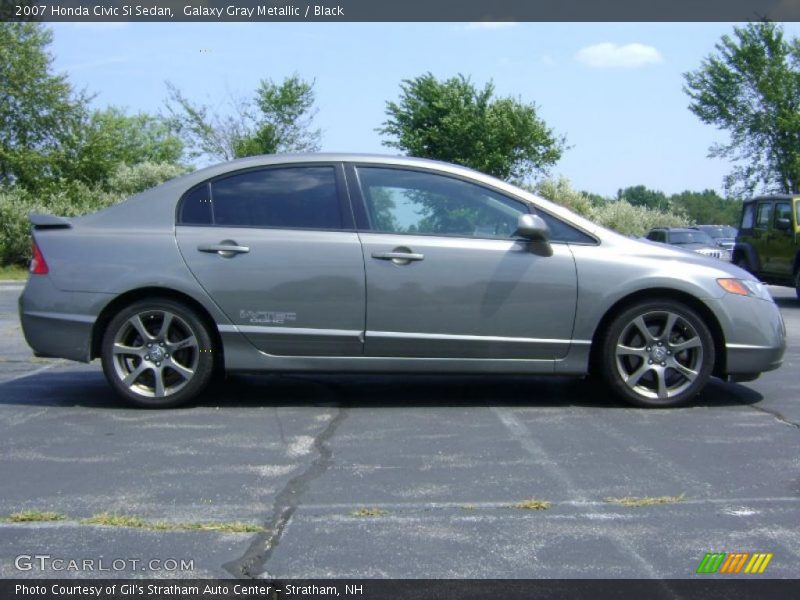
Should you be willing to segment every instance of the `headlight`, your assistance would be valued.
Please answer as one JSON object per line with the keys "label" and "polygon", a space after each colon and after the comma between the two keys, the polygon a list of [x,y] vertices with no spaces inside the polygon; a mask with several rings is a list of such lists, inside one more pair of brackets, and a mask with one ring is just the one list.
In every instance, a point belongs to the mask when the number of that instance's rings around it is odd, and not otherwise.
{"label": "headlight", "polygon": [[773,300],[766,286],[757,281],[731,278],[721,278],[716,281],[726,292],[738,295],[754,297],[769,301]]}

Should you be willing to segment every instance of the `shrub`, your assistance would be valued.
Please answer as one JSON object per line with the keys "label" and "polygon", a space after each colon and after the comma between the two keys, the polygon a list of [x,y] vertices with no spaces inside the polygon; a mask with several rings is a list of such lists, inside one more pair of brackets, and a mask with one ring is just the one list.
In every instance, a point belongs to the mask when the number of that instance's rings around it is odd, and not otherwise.
{"label": "shrub", "polygon": [[641,236],[654,227],[684,227],[693,223],[681,209],[674,209],[668,213],[642,206],[634,206],[625,201],[616,201],[592,208],[589,218],[602,225],[625,235]]}
{"label": "shrub", "polygon": [[575,190],[571,185],[568,179],[564,177],[560,177],[557,179],[546,179],[539,182],[531,191],[542,197],[565,207],[580,215],[587,217],[591,216],[592,204],[589,198],[585,193]]}
{"label": "shrub", "polygon": [[29,212],[46,213],[69,217],[75,217],[95,212],[123,200],[129,196],[159,184],[186,171],[184,167],[163,163],[142,163],[134,166],[120,165],[108,182],[105,190],[99,187],[90,187],[83,182],[62,180],[53,184],[35,196],[20,188],[0,188],[0,264],[25,264],[29,260],[31,246],[28,216]]}

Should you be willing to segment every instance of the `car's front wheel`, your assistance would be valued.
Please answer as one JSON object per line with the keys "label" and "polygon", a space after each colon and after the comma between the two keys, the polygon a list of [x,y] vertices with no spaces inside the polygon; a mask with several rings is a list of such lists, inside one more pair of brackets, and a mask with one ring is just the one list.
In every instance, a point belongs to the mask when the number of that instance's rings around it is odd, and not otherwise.
{"label": "car's front wheel", "polygon": [[190,401],[206,388],[214,372],[214,356],[211,337],[201,318],[189,307],[169,299],[154,299],[136,302],[125,308],[112,318],[103,336],[101,358],[106,378],[117,393],[130,402],[139,406],[155,408],[173,407]]}
{"label": "car's front wheel", "polygon": [[694,310],[679,302],[667,300],[637,303],[615,317],[608,328],[603,343],[602,374],[610,386],[621,398],[634,405],[646,407],[674,407],[685,403],[698,393],[709,379],[715,360],[713,339],[708,327]]}

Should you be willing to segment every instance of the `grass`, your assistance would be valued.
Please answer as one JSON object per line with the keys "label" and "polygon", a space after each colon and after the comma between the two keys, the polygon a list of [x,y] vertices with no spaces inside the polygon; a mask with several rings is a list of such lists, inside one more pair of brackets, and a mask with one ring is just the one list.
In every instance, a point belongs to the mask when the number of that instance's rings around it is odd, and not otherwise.
{"label": "grass", "polygon": [[683,493],[677,496],[643,497],[632,497],[610,498],[605,499],[606,502],[616,504],[627,507],[639,507],[677,503],[683,501],[685,498],[685,494]]}
{"label": "grass", "polygon": [[7,265],[5,266],[0,266],[0,280],[23,280],[27,279],[28,273],[28,268],[16,265]]}
{"label": "grass", "polygon": [[546,510],[550,508],[551,504],[549,501],[535,499],[531,498],[533,499],[528,499],[513,505],[513,508],[527,510]]}
{"label": "grass", "polygon": [[364,518],[385,516],[389,513],[383,509],[377,508],[361,508],[351,512],[351,516]]}
{"label": "grass", "polygon": [[81,524],[114,527],[142,529],[152,531],[209,531],[227,533],[254,533],[266,531],[264,527],[252,523],[236,522],[179,523],[158,521],[150,521],[134,515],[123,515],[104,513],[100,513],[81,521]]}
{"label": "grass", "polygon": [[65,516],[57,512],[29,510],[23,510],[11,514],[4,520],[14,523],[37,522],[48,522],[64,520]]}

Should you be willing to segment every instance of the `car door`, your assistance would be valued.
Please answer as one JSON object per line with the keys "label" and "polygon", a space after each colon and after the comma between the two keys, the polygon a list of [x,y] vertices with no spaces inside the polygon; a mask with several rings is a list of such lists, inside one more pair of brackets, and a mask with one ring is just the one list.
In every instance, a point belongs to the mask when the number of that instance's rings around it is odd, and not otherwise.
{"label": "car door", "polygon": [[559,359],[569,350],[575,314],[577,289],[575,262],[567,243],[535,244],[513,238],[519,215],[530,211],[525,203],[463,179],[423,170],[364,165],[350,168],[350,189],[356,192],[357,217],[366,267],[367,292],[366,355],[403,357]]}
{"label": "car door", "polygon": [[752,233],[752,244],[759,258],[761,266],[761,270],[767,273],[772,273],[772,262],[770,254],[769,241],[770,232],[773,210],[773,202],[770,200],[759,200],[756,210],[756,217]]}
{"label": "car door", "polygon": [[[770,233],[768,235],[768,254],[770,258],[770,271],[774,274],[784,278],[791,278],[793,274],[795,251],[795,234],[792,222],[792,203],[788,200],[775,201]],[[778,219],[787,219],[790,227],[784,230],[777,228]]]}
{"label": "car door", "polygon": [[273,355],[301,356],[305,355],[350,356],[362,354],[365,306],[364,266],[360,243],[353,227],[352,213],[345,197],[341,165],[314,164],[260,168],[230,174],[196,186],[184,196],[179,207],[176,234],[181,253],[194,276],[240,331],[259,349]]}

